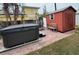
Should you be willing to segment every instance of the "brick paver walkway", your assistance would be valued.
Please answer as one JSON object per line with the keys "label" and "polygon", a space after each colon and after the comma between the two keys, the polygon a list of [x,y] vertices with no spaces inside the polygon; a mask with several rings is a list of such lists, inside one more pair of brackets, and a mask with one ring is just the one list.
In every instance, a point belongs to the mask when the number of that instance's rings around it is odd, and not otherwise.
{"label": "brick paver walkway", "polygon": [[35,42],[25,45],[15,49],[11,50],[1,53],[0,54],[3,55],[19,55],[26,54],[33,51],[43,48],[43,47],[55,42],[65,37],[72,35],[74,32],[74,30],[66,32],[66,33],[55,32],[48,30],[44,30],[41,32],[43,32],[47,35],[44,37],[39,39]]}

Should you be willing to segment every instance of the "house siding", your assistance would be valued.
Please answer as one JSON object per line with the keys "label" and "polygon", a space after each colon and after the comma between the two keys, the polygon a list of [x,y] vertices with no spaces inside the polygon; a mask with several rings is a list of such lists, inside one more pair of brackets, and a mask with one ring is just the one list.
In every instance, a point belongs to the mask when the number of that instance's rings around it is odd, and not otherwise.
{"label": "house siding", "polygon": [[76,16],[76,25],[79,25],[79,13],[77,13]]}

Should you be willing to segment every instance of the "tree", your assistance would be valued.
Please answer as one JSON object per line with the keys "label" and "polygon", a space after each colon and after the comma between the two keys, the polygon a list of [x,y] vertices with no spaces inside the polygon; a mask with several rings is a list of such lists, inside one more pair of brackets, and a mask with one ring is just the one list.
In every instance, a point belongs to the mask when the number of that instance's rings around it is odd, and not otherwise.
{"label": "tree", "polygon": [[21,22],[23,25],[24,21],[24,13],[25,15],[24,6],[23,8],[24,4],[20,4],[22,10],[21,11]]}
{"label": "tree", "polygon": [[36,22],[38,25],[39,21],[39,14],[37,13],[35,13]]}
{"label": "tree", "polygon": [[9,11],[9,6],[8,8],[9,4],[7,3],[3,3],[3,10],[6,17],[7,23],[6,25],[8,26],[8,17],[10,20],[11,22],[11,19]]}
{"label": "tree", "polygon": [[12,13],[14,16],[14,24],[18,23],[17,22],[16,23],[19,12],[19,8],[17,3],[3,3],[3,7],[4,13],[5,15],[7,20],[7,24],[8,24],[8,20],[9,18],[11,23],[11,19],[10,14],[11,14],[9,8],[12,8],[13,13]]}
{"label": "tree", "polygon": [[47,11],[46,10],[46,5],[44,5],[43,12],[43,16],[45,16]]}
{"label": "tree", "polygon": [[15,8],[13,8],[14,20],[14,24],[17,24],[17,20],[19,13],[19,7],[17,3],[11,3],[11,5]]}

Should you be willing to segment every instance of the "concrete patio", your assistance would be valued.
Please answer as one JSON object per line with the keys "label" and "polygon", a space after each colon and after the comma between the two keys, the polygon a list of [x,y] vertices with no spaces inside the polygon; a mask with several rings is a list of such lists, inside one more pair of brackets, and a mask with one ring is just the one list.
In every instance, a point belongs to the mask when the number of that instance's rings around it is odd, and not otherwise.
{"label": "concrete patio", "polygon": [[[19,55],[28,54],[28,53],[42,48],[50,44],[62,39],[63,38],[64,38],[73,34],[74,32],[74,30],[63,33],[53,31],[49,30],[42,30],[44,31],[40,31],[46,34],[46,36],[42,38],[40,38],[37,40],[33,42],[27,43],[29,44],[24,44],[24,45],[17,48],[13,49],[0,53],[0,55]],[[0,40],[0,48],[2,48],[3,47],[2,40]]]}

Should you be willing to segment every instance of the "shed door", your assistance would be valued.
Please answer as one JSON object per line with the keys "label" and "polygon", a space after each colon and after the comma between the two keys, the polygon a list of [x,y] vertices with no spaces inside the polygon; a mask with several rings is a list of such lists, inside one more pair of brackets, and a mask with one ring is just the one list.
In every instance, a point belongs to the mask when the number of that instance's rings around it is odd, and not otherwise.
{"label": "shed door", "polygon": [[67,12],[66,13],[65,17],[66,17],[65,21],[66,23],[65,22],[66,26],[67,31],[68,30],[72,28],[73,26],[73,15],[71,11]]}
{"label": "shed door", "polygon": [[69,13],[67,17],[68,19],[67,23],[68,21],[68,28],[71,28],[73,26],[72,22],[73,24],[72,20],[73,22],[72,16],[73,18],[73,15]]}

